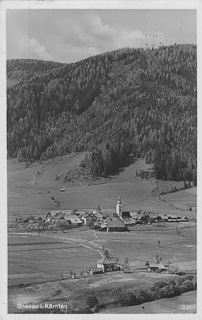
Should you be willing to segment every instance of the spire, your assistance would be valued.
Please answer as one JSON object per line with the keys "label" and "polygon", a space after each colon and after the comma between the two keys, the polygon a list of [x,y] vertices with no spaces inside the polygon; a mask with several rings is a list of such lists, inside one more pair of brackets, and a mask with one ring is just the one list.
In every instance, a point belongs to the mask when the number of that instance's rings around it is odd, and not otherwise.
{"label": "spire", "polygon": [[117,204],[121,204],[121,196],[118,196],[118,199]]}
{"label": "spire", "polygon": [[121,196],[118,196],[118,200],[116,206],[116,212],[118,215],[120,219],[122,216],[122,209]]}

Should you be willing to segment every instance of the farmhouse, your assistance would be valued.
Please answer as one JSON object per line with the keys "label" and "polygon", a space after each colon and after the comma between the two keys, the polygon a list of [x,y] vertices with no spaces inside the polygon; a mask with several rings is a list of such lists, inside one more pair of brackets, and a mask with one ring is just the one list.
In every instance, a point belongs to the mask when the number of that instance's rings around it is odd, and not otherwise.
{"label": "farmhouse", "polygon": [[78,226],[82,226],[83,224],[82,220],[76,215],[73,215],[68,212],[68,210],[63,210],[65,211],[49,211],[47,215],[46,216],[46,221],[51,222],[57,221],[60,222],[67,222],[71,225]]}
{"label": "farmhouse", "polygon": [[100,268],[104,271],[102,272],[113,271],[117,268],[117,262],[115,258],[111,257],[103,257],[103,258],[97,261],[97,268]]}
{"label": "farmhouse", "polygon": [[120,220],[116,219],[112,219],[111,221],[111,219],[107,222],[106,227],[107,225],[107,230],[108,232],[115,231],[126,231],[127,229],[127,228],[124,222]]}
{"label": "farmhouse", "polygon": [[71,211],[69,210],[51,210],[47,213],[46,217],[46,221],[50,221],[53,217],[57,218],[55,217],[61,217],[67,215],[65,214],[70,215],[71,213]]}
{"label": "farmhouse", "polygon": [[81,221],[82,220],[84,225],[87,225],[89,221],[90,223],[92,220],[92,218],[90,214],[91,213],[85,213],[81,215],[80,216]]}
{"label": "farmhouse", "polygon": [[148,270],[149,271],[158,272],[165,271],[166,269],[166,268],[163,263],[162,261],[158,260],[154,261],[148,261],[146,262],[146,266]]}
{"label": "farmhouse", "polygon": [[94,209],[90,214],[93,220],[99,222],[101,222],[103,218],[102,219],[102,214],[96,209]]}

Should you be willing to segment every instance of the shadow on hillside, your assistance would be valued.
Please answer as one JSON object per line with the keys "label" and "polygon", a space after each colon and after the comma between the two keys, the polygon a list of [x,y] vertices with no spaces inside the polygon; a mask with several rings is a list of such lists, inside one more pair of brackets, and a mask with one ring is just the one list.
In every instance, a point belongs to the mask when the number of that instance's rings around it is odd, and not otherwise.
{"label": "shadow on hillside", "polygon": [[138,158],[136,158],[131,155],[132,156],[128,156],[128,158],[126,160],[125,166],[121,168],[119,168],[117,172],[112,175],[109,176],[108,179],[109,182],[114,180],[116,177],[120,175],[120,173],[124,172],[125,169],[133,164],[137,162]]}

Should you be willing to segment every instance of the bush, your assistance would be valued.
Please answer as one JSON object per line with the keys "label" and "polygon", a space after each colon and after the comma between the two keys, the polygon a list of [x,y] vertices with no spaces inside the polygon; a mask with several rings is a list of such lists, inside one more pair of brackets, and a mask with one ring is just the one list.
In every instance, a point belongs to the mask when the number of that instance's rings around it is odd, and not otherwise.
{"label": "bush", "polygon": [[175,286],[176,284],[174,280],[172,279],[173,280],[169,280],[168,283],[170,286],[173,285]]}
{"label": "bush", "polygon": [[173,287],[174,293],[175,296],[179,296],[181,293],[181,291],[179,287],[177,286],[175,286]]}
{"label": "bush", "polygon": [[111,292],[110,297],[110,301],[113,303],[118,303],[120,300],[122,295],[122,291],[119,289],[115,289]]}
{"label": "bush", "polygon": [[185,280],[182,285],[183,286],[188,290],[185,291],[190,291],[194,290],[194,286],[192,281],[188,280]]}
{"label": "bush", "polygon": [[157,299],[165,298],[169,297],[169,293],[170,287],[169,286],[165,286],[161,288],[160,288],[157,294]]}
{"label": "bush", "polygon": [[135,292],[137,304],[139,304],[150,301],[149,298],[149,297],[146,291],[142,289],[140,289]]}
{"label": "bush", "polygon": [[154,285],[155,290],[157,291],[167,285],[168,285],[168,283],[163,281],[157,281],[159,282],[155,282]]}
{"label": "bush", "polygon": [[122,295],[120,299],[120,302],[122,306],[132,306],[136,304],[136,296],[131,292],[125,292],[127,293],[122,293]]}
{"label": "bush", "polygon": [[182,277],[183,279],[183,281],[188,280],[192,281],[194,277],[193,275],[187,275]]}
{"label": "bush", "polygon": [[179,277],[175,279],[175,282],[176,286],[181,286],[184,280],[183,278],[179,276]]}
{"label": "bush", "polygon": [[151,301],[156,300],[157,296],[156,291],[155,292],[154,287],[150,288],[146,293],[146,296],[145,297],[147,302]]}
{"label": "bush", "polygon": [[180,294],[187,292],[187,290],[185,286],[181,285],[179,286],[178,287],[179,292],[180,290]]}
{"label": "bush", "polygon": [[90,295],[92,296],[88,296],[86,300],[86,302],[89,308],[93,308],[94,306],[98,304],[98,300],[96,296],[94,295]]}

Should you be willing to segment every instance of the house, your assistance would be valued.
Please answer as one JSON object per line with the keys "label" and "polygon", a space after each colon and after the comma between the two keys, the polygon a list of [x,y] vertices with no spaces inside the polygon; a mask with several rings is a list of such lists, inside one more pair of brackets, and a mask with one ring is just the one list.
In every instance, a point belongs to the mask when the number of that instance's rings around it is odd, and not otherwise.
{"label": "house", "polygon": [[111,219],[107,222],[106,226],[107,224],[107,232],[116,231],[126,231],[127,229],[127,228],[124,222],[120,220],[116,219],[112,219],[111,221]]}
{"label": "house", "polygon": [[95,209],[90,213],[92,214],[90,214],[93,220],[93,221],[97,221],[97,222],[101,223],[101,222],[103,219],[101,212],[100,212],[96,209]]}
{"label": "house", "polygon": [[154,261],[148,261],[146,262],[146,266],[148,270],[148,271],[153,272],[151,271],[155,272],[159,272],[167,270],[166,269],[166,268],[161,260],[158,260]]}
{"label": "house", "polygon": [[46,217],[46,221],[49,221],[53,219],[51,218],[56,219],[56,217],[58,221],[58,217],[61,217],[65,215],[71,214],[70,210],[51,210],[47,213]]}
{"label": "house", "polygon": [[165,215],[164,217],[166,221],[171,222],[178,222],[182,219],[181,216],[177,215],[169,214],[171,215]]}
{"label": "house", "polygon": [[76,215],[70,214],[67,210],[63,210],[61,211],[49,211],[47,215],[46,216],[46,221],[51,222],[66,222],[70,225],[75,226],[82,226],[83,224],[82,220]]}
{"label": "house", "polygon": [[129,211],[124,211],[122,212],[122,216],[121,220],[125,223],[125,225],[129,226],[134,225],[134,221],[131,216]]}
{"label": "house", "polygon": [[62,211],[49,211],[47,215],[46,216],[46,221],[49,222],[57,221],[62,222],[60,221],[65,221],[65,218],[66,212]]}
{"label": "house", "polygon": [[131,217],[130,212],[128,211],[123,211],[122,213],[122,217],[123,221],[125,219],[130,219]]}
{"label": "house", "polygon": [[111,257],[103,257],[103,258],[97,261],[97,268],[100,268],[104,271],[102,272],[113,271],[115,270],[117,266],[117,262],[115,258]]}
{"label": "house", "polygon": [[96,267],[98,268],[94,267],[96,268],[91,268],[90,271],[90,275],[101,274],[104,272],[103,269],[104,268],[98,267],[100,268]]}
{"label": "house", "polygon": [[90,213],[85,213],[81,215],[80,216],[81,221],[82,220],[84,225],[87,225],[89,221],[92,221],[92,217],[91,217]]}
{"label": "house", "polygon": [[83,221],[76,215],[68,215],[70,216],[66,216],[65,219],[70,225],[75,226],[81,226],[83,225]]}

